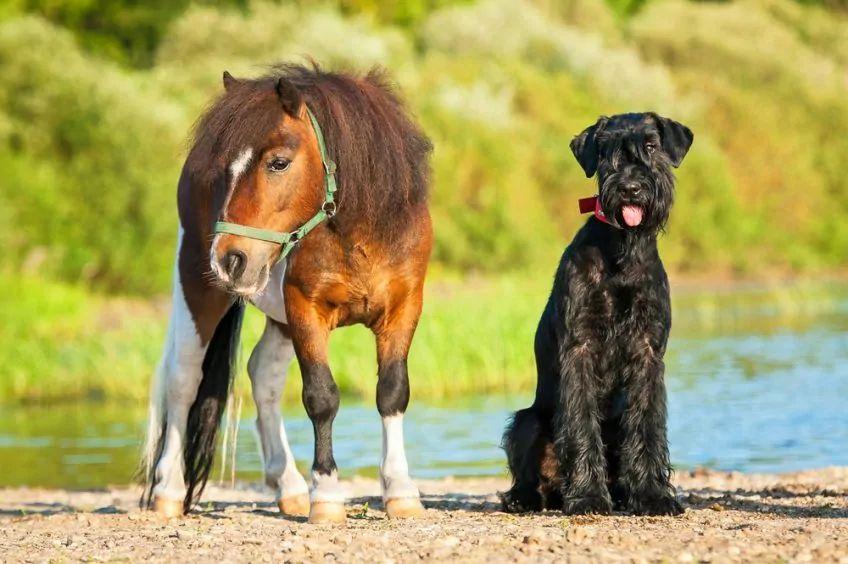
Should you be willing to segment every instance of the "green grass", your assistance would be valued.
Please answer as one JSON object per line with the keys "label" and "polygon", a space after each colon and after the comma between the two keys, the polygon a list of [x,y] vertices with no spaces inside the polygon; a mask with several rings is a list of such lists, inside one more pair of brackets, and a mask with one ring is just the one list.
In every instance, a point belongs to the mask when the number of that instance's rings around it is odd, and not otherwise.
{"label": "green grass", "polygon": [[[49,403],[91,399],[138,403],[146,401],[149,384],[161,351],[168,314],[167,300],[146,301],[101,297],[67,285],[0,275],[0,364],[5,374],[0,380],[0,403],[36,402]],[[411,385],[415,399],[435,401],[479,395],[526,393],[533,389],[535,378],[532,347],[533,332],[550,287],[548,273],[529,273],[524,276],[460,281],[438,280],[428,284],[424,313],[410,355]],[[675,366],[674,337],[698,339],[745,333],[765,333],[789,329],[804,330],[845,310],[845,284],[822,281],[774,286],[692,287],[674,288],[674,330],[669,351],[669,366]],[[333,332],[330,349],[331,368],[343,395],[372,400],[376,384],[375,340],[364,327],[349,327]],[[247,394],[249,384],[243,367],[262,330],[264,318],[257,310],[249,307],[243,331],[241,373],[237,380],[237,393]],[[295,362],[286,390],[286,402],[299,402],[300,379]]]}
{"label": "green grass", "polygon": [[[150,378],[155,370],[166,328],[168,308],[162,299],[153,302],[100,297],[73,287],[31,279],[16,279],[0,276],[0,362],[6,374],[0,381],[0,402],[59,402],[83,399],[101,399],[136,402],[146,400]],[[533,375],[530,350],[535,322],[545,296],[536,287],[509,280],[463,283],[432,283],[410,358],[410,370],[415,397],[438,399],[475,393],[505,393],[529,389]],[[349,327],[333,332],[330,349],[331,367],[343,395],[373,398],[376,382],[376,356],[373,335],[364,327]],[[245,392],[249,385],[243,366],[262,330],[264,318],[256,309],[249,308],[243,331],[241,373],[237,381],[237,391]],[[286,401],[299,401],[301,379],[294,365],[286,392]]]}

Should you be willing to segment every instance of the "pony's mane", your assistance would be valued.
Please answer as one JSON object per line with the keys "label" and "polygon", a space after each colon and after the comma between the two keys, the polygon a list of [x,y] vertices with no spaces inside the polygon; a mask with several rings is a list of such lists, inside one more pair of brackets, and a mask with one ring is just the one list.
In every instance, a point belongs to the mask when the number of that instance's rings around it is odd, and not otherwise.
{"label": "pony's mane", "polygon": [[331,224],[341,231],[365,227],[380,239],[393,239],[409,222],[409,211],[426,201],[429,179],[429,155],[432,149],[431,143],[408,114],[404,105],[380,69],[373,69],[364,75],[323,71],[317,66],[285,64],[273,67],[269,74],[260,78],[243,80],[223,93],[197,123],[187,165],[194,189],[211,190],[217,206],[222,202],[221,192],[226,192],[226,167],[247,147],[258,148],[282,118],[283,111],[274,87],[280,78],[285,78],[296,87],[321,126],[329,155],[337,164],[338,212]]}

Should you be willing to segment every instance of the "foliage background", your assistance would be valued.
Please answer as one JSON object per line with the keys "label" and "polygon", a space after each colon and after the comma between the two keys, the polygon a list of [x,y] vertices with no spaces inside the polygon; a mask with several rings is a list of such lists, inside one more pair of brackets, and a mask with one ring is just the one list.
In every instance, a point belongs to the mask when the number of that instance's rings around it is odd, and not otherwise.
{"label": "foliage background", "polygon": [[679,175],[679,200],[664,244],[665,261],[676,271],[751,273],[772,269],[810,270],[841,265],[848,254],[848,179],[841,169],[848,147],[848,22],[843,12],[781,0],[743,0],[717,3],[655,0],[635,10],[597,0],[482,0],[478,2],[416,2],[342,1],[335,3],[214,2],[191,5],[185,2],[59,2],[42,0],[7,9],[0,27],[0,168],[3,172],[0,219],[1,262],[5,271],[23,271],[115,292],[158,293],[167,289],[175,228],[174,187],[191,124],[220,87],[221,70],[252,76],[274,61],[312,58],[331,68],[365,69],[375,64],[388,67],[436,145],[432,202],[437,232],[435,263],[447,271],[498,272],[550,264],[580,221],[573,200],[593,190],[568,152],[569,139],[601,114],[650,108],[691,125],[697,140]]}
{"label": "foliage background", "polygon": [[[536,278],[531,301],[517,309],[501,308],[485,328],[514,320],[522,333],[509,336],[523,352],[493,370],[502,380],[513,370],[531,371],[527,340],[559,252],[581,222],[574,200],[595,191],[567,150],[570,139],[602,114],[651,109],[684,122],[697,133],[694,147],[679,171],[678,199],[661,252],[674,275],[767,277],[779,273],[811,275],[843,268],[848,251],[848,178],[842,170],[848,150],[848,11],[845,1],[745,0],[714,2],[679,0],[357,0],[280,2],[237,0],[204,1],[13,0],[0,4],[0,280],[4,292],[0,352],[17,374],[0,397],[51,397],[48,383],[66,380],[83,394],[106,387],[78,383],[115,366],[133,379],[152,370],[165,314],[147,303],[140,314],[127,300],[160,296],[168,289],[176,230],[175,185],[191,125],[219,88],[224,68],[241,77],[259,74],[272,62],[316,60],[326,67],[363,70],[377,64],[387,67],[434,142],[432,206],[436,229],[433,280],[482,277]],[[434,292],[432,346],[450,348],[459,303]],[[104,309],[129,327],[112,342],[107,332],[84,334],[84,327],[98,327],[104,300],[114,300]],[[489,303],[497,304],[500,296],[526,297],[527,288],[497,281]],[[66,347],[56,332],[70,339],[101,339],[94,349]],[[479,359],[467,361],[470,378]]]}

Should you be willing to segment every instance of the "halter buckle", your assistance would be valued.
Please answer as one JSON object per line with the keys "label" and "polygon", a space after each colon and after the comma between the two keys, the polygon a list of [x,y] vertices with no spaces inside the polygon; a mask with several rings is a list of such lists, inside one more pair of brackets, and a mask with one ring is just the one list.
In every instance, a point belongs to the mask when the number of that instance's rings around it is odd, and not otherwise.
{"label": "halter buckle", "polygon": [[321,208],[327,216],[328,218],[332,218],[336,214],[337,210],[337,204],[333,201],[327,201],[323,203]]}

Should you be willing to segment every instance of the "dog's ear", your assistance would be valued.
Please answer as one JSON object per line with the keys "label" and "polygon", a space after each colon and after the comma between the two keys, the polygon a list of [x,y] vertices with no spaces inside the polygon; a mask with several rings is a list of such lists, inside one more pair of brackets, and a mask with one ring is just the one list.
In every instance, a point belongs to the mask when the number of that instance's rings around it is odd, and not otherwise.
{"label": "dog's ear", "polygon": [[302,103],[302,97],[298,89],[289,81],[285,78],[280,78],[276,85],[276,90],[283,108],[286,113],[293,117],[297,117],[299,115]]}
{"label": "dog's ear", "polygon": [[234,86],[240,83],[241,81],[232,76],[226,69],[223,73],[223,85],[226,90],[230,90]]}
{"label": "dog's ear", "polygon": [[676,121],[654,114],[660,133],[663,151],[668,154],[674,167],[678,167],[689,150],[693,141],[693,133],[688,127]]}
{"label": "dog's ear", "polygon": [[570,147],[576,159],[583,169],[587,177],[591,178],[597,170],[598,158],[598,149],[596,139],[596,135],[607,121],[603,116],[594,124],[572,139]]}

